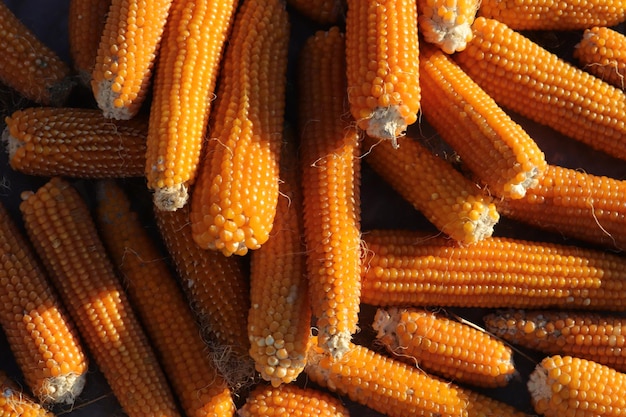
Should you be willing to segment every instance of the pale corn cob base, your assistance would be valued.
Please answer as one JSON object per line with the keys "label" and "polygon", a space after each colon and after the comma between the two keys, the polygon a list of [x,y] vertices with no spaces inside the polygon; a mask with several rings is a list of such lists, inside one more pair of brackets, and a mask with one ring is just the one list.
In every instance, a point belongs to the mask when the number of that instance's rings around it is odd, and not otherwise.
{"label": "pale corn cob base", "polygon": [[57,377],[52,377],[47,379],[41,388],[40,392],[33,393],[44,403],[66,404],[70,405],[74,404],[75,400],[82,392],[86,381],[86,374],[68,373],[70,374],[61,375]]}
{"label": "pale corn cob base", "polygon": [[397,141],[398,137],[403,136],[407,126],[405,119],[401,114],[397,106],[391,106],[387,107],[377,107],[373,112],[369,118],[358,121],[359,127],[366,131],[369,136],[390,141],[394,149],[400,148]]}
{"label": "pale corn cob base", "polygon": [[524,197],[528,189],[531,189],[537,185],[538,185],[540,175],[542,174],[537,166],[533,166],[531,170],[523,173],[524,177],[523,181],[516,183],[511,183],[506,186],[511,188],[505,191],[509,193],[510,198],[516,199],[520,199]]}
{"label": "pale corn cob base", "polygon": [[24,145],[24,143],[10,134],[10,130],[7,126],[3,131],[0,139],[4,145],[6,149],[8,155],[9,161],[13,158],[18,149]]}
{"label": "pale corn cob base", "polygon": [[548,370],[538,365],[535,369],[530,375],[527,383],[527,387],[529,391],[533,397],[535,401],[549,401],[552,397],[553,393],[550,385],[548,380],[549,376]]}
{"label": "pale corn cob base", "polygon": [[421,28],[428,28],[420,30],[427,42],[438,45],[445,53],[450,54],[455,52],[464,50],[469,42],[472,38],[471,22],[465,22],[457,25],[454,21],[449,22],[439,16],[427,17],[421,14],[418,19]]}
{"label": "pale corn cob base", "polygon": [[133,117],[134,114],[129,107],[117,107],[114,105],[114,101],[119,98],[119,95],[112,91],[113,80],[102,80],[97,86],[95,97],[99,107],[102,110],[104,117],[120,120],[128,120]]}
{"label": "pale corn cob base", "polygon": [[189,198],[188,187],[184,184],[176,184],[176,185],[169,187],[158,188],[154,190],[153,199],[153,203],[158,210],[167,211],[175,211],[185,206]]}

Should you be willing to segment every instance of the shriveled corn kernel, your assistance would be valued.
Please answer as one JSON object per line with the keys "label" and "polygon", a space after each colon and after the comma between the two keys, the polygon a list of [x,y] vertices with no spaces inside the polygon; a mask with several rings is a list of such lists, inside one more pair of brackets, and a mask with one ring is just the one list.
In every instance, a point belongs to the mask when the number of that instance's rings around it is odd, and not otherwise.
{"label": "shriveled corn kernel", "polygon": [[626,35],[610,28],[598,26],[585,30],[580,41],[575,47],[573,55],[584,69],[595,75],[599,78],[623,90],[626,90]]}
{"label": "shriveled corn kernel", "polygon": [[419,29],[425,40],[436,45],[448,54],[463,50],[472,37],[472,33],[471,26],[474,20],[480,1],[476,0],[417,0]]}

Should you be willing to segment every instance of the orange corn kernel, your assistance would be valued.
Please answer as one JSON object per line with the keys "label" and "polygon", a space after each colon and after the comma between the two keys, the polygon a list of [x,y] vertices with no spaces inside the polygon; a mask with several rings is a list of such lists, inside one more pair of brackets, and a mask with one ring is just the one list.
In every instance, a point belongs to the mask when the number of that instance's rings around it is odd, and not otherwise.
{"label": "orange corn kernel", "polygon": [[23,392],[17,384],[7,376],[6,372],[0,370],[0,391],[3,395],[0,395],[0,417],[54,417],[53,413],[49,412],[43,407]]}
{"label": "orange corn kernel", "polygon": [[581,40],[575,47],[573,55],[587,72],[588,71],[603,80],[623,90],[626,90],[625,76],[626,78],[626,35],[610,28],[598,26],[585,30]]}

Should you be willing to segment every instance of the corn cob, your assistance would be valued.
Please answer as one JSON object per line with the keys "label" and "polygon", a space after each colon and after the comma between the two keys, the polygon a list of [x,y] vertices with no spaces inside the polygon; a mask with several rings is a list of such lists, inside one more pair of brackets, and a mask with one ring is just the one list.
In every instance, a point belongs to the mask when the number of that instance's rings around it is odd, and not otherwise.
{"label": "corn cob", "polygon": [[467,403],[466,413],[468,417],[535,417],[522,412],[507,404],[469,389],[461,387],[457,387],[461,396]]}
{"label": "corn cob", "polygon": [[465,50],[456,54],[455,58],[462,68],[500,105],[542,124],[550,127],[572,138],[618,158],[626,159],[626,93],[615,87],[564,61],[524,36],[496,20],[478,17],[473,24],[474,37]]}
{"label": "corn cob", "polygon": [[69,319],[56,294],[46,277],[28,243],[11,219],[4,205],[0,205],[0,322],[9,342],[10,347],[29,387],[39,401],[46,403],[73,403],[75,398],[81,393],[85,382],[88,364],[73,323]]}
{"label": "corn cob", "polygon": [[626,374],[621,373],[607,366],[576,357],[555,355],[544,358],[531,374],[528,385],[535,411],[547,417],[560,417],[565,416],[588,417],[600,416],[604,417],[623,416],[626,412],[623,394],[626,387]]}
{"label": "corn cob", "polygon": [[116,397],[129,417],[150,415],[159,416],[178,416],[175,403],[157,359],[133,311],[101,242],[87,206],[78,192],[67,181],[55,176],[35,192],[23,192],[20,208],[29,237],[43,262],[53,282],[76,324],[82,337]]}
{"label": "corn cob", "polygon": [[322,24],[337,24],[345,13],[346,5],[346,0],[287,0],[287,5],[296,10],[303,15],[317,23]]}
{"label": "corn cob", "polygon": [[348,9],[346,19],[346,47],[348,94],[351,112],[359,127],[374,137],[388,140],[397,148],[397,138],[405,133],[407,126],[416,122],[420,104],[418,30],[417,21],[417,8],[415,0],[348,0]]}
{"label": "corn cob", "polygon": [[171,4],[173,0],[112,0],[108,13],[97,52],[91,79],[91,87],[99,108],[103,111],[105,117],[117,119],[129,119],[137,114],[148,92],[153,67]]}
{"label": "corn cob", "polygon": [[423,44],[421,49],[420,66],[420,83],[424,94],[422,98],[422,111],[426,119],[451,146],[482,184],[486,185],[491,192],[505,198],[520,198],[524,196],[527,188],[535,187],[546,166],[544,155],[532,138],[500,108],[490,96],[483,90],[450,58],[430,45]]}
{"label": "corn cob", "polygon": [[221,251],[227,255],[245,255],[249,249],[258,249],[268,238],[272,227],[278,199],[279,163],[284,115],[289,24],[285,3],[280,0],[249,0],[238,10],[221,72],[222,76],[217,95],[216,110],[207,152],[193,198],[190,216],[194,240],[199,246]]}
{"label": "corn cob", "polygon": [[491,196],[487,195],[473,183],[456,170],[447,162],[433,154],[416,140],[407,137],[403,141],[404,152],[394,152],[389,143],[376,141],[367,135],[362,146],[369,150],[365,159],[371,167],[405,199],[424,215],[433,225],[456,241],[467,244],[477,242],[492,235],[494,226],[500,218]]}
{"label": "corn cob", "polygon": [[319,343],[336,358],[344,353],[353,334],[357,329],[360,290],[359,275],[361,258],[360,221],[360,144],[359,135],[351,120],[341,117],[346,114],[345,101],[345,50],[343,37],[338,28],[334,27],[327,31],[318,31],[306,41],[299,58],[298,89],[301,97],[299,115],[302,179],[304,198],[304,229],[307,248],[307,266],[310,298],[319,334]]}
{"label": "corn cob", "polygon": [[603,80],[623,90],[626,89],[624,79],[626,75],[626,35],[610,28],[598,26],[585,30],[581,40],[575,47],[573,55],[583,67],[586,70]]}
{"label": "corn cob", "polygon": [[0,67],[0,81],[9,86],[28,99],[44,105],[60,105],[64,102],[72,87],[72,83],[69,77],[71,69],[53,51],[41,42],[30,29],[25,26],[12,12],[4,2],[0,2],[0,55],[3,61]]}
{"label": "corn cob", "polygon": [[2,136],[8,151],[10,164],[13,169],[29,175],[82,177],[89,178],[143,176],[145,162],[145,141],[148,127],[146,118],[138,117],[129,121],[112,121],[103,117],[99,110],[71,108],[31,107],[23,110],[18,110],[5,119],[7,126]]}
{"label": "corn cob", "polygon": [[176,210],[188,201],[188,185],[194,181],[200,157],[201,147],[205,137],[207,123],[223,48],[237,4],[237,0],[210,0],[202,1],[180,0],[173,3],[160,52],[154,83],[154,95],[151,106],[145,172],[149,188],[155,191],[154,198],[157,209]]}
{"label": "corn cob", "polygon": [[474,20],[480,1],[478,0],[417,0],[419,30],[426,41],[438,45],[445,53],[450,54],[465,49],[466,45],[472,38],[472,31],[471,26]]}
{"label": "corn cob", "polygon": [[451,320],[439,314],[415,308],[407,309],[390,308],[386,309],[378,309],[374,319],[373,328],[378,332],[376,337],[395,358],[429,372],[440,375],[446,379],[475,386],[490,387],[505,386],[516,375],[512,350],[500,340],[465,324]]}
{"label": "corn cob", "polygon": [[593,310],[622,310],[626,304],[626,260],[616,255],[599,251],[561,245],[493,237],[466,247],[461,247],[442,237],[429,236],[424,233],[405,231],[381,231],[367,233],[362,237],[368,249],[362,275],[362,302],[373,305],[456,306],[462,307],[575,308]]}
{"label": "corn cob", "polygon": [[0,417],[54,417],[54,415],[32,399],[27,394],[23,393],[16,383],[8,377],[5,371],[0,370],[0,391],[3,395],[0,395]]}

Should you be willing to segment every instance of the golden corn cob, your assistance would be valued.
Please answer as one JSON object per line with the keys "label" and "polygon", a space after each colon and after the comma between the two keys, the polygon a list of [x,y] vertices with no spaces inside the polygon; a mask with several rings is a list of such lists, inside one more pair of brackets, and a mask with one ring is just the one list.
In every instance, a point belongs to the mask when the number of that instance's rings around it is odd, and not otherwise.
{"label": "golden corn cob", "polygon": [[403,152],[395,152],[389,143],[377,141],[367,135],[362,146],[368,150],[365,159],[370,166],[406,200],[425,216],[433,225],[456,241],[467,244],[475,243],[492,235],[493,229],[499,218],[493,199],[455,169],[447,162],[433,154],[416,140],[408,137],[403,139]]}
{"label": "golden corn cob", "polygon": [[237,4],[236,0],[207,0],[203,1],[179,0],[174,2],[170,12],[158,61],[154,84],[154,95],[151,106],[145,172],[149,188],[155,191],[154,200],[158,209],[175,210],[186,204],[188,197],[187,187],[194,181],[205,133],[223,48]]}
{"label": "golden corn cob", "polygon": [[33,107],[17,111],[5,119],[7,126],[2,136],[8,151],[10,164],[13,169],[29,175],[78,177],[91,178],[142,176],[145,163],[145,142],[148,128],[146,119],[140,117],[127,121],[113,121],[104,117],[100,111],[92,109],[70,108]]}
{"label": "golden corn cob", "polygon": [[395,149],[397,145],[397,138],[405,133],[406,127],[417,121],[417,114],[420,108],[419,59],[417,13],[416,0],[348,0],[348,9],[346,19],[346,48],[348,95],[350,110],[359,127],[374,137],[389,140]]}
{"label": "golden corn cob", "polygon": [[23,192],[20,207],[28,235],[79,330],[82,337],[120,404],[129,417],[150,415],[159,416],[178,416],[176,405],[158,361],[114,271],[114,267],[106,254],[87,206],[76,189],[60,177],[54,177],[35,192]]}
{"label": "golden corn cob", "polygon": [[0,323],[7,337],[9,345],[31,391],[43,403],[73,403],[84,387],[88,365],[86,357],[73,324],[69,319],[56,293],[47,279],[28,243],[10,217],[4,205],[0,205]]}
{"label": "golden corn cob", "polygon": [[296,10],[303,15],[317,23],[324,24],[337,24],[344,13],[346,8],[346,0],[287,0],[287,5]]}
{"label": "golden corn cob", "polygon": [[336,26],[327,31],[318,31],[306,41],[299,58],[298,89],[300,97],[299,119],[302,177],[302,185],[304,197],[304,229],[307,248],[307,266],[310,297],[318,331],[319,341],[325,349],[337,357],[345,353],[352,335],[357,329],[360,287],[359,273],[361,260],[360,219],[360,144],[359,135],[351,119],[343,118],[347,110],[345,106],[345,50],[343,36]]}
{"label": "golden corn cob", "polygon": [[566,62],[529,39],[497,20],[480,17],[473,24],[474,37],[465,50],[455,54],[455,58],[465,72],[502,106],[558,131],[572,138],[618,158],[626,159],[626,93],[619,89]]}
{"label": "golden corn cob", "polygon": [[426,119],[461,158],[464,164],[470,169],[480,182],[494,194],[506,198],[520,198],[524,196],[527,188],[535,187],[546,166],[544,155],[532,138],[500,108],[492,98],[481,88],[450,58],[434,47],[425,44],[421,46],[420,69],[420,83],[424,94],[422,98],[422,111]]}
{"label": "golden corn cob", "polygon": [[599,78],[623,90],[626,90],[626,84],[624,79],[626,76],[626,35],[610,28],[597,26],[585,30],[581,39],[575,47],[573,55],[583,67],[587,71],[593,74]]}
{"label": "golden corn cob", "polygon": [[194,240],[201,248],[219,250],[228,255],[245,255],[249,249],[257,249],[268,239],[275,215],[278,196],[280,146],[282,139],[289,30],[288,15],[282,0],[250,0],[243,3],[236,16],[221,72],[221,78],[207,153],[193,197],[190,216]]}
{"label": "golden corn cob", "polygon": [[14,381],[9,378],[5,371],[0,370],[0,391],[3,395],[0,395],[0,417],[54,417],[53,413],[48,411],[25,393],[20,388]]}
{"label": "golden corn cob", "polygon": [[471,26],[474,20],[480,1],[478,0],[417,0],[419,30],[427,42],[435,44],[443,51],[448,54],[463,50],[472,38],[472,31]]}
{"label": "golden corn cob", "polygon": [[497,400],[464,387],[457,387],[462,398],[464,398],[467,403],[466,413],[468,417],[537,417],[526,414],[510,405],[501,401]]}
{"label": "golden corn cob", "polygon": [[610,253],[561,245],[492,237],[470,246],[460,247],[447,239],[409,231],[381,230],[364,234],[363,239],[368,249],[363,269],[361,302],[374,305],[454,306],[465,307],[572,308],[621,311],[626,304],[626,259]]}
{"label": "golden corn cob", "polygon": [[407,309],[391,308],[387,309],[378,309],[374,319],[373,328],[378,333],[376,337],[395,358],[429,372],[440,375],[446,379],[475,386],[490,387],[505,386],[516,375],[512,350],[500,340],[465,324],[447,318],[439,314],[420,309],[411,308]]}

